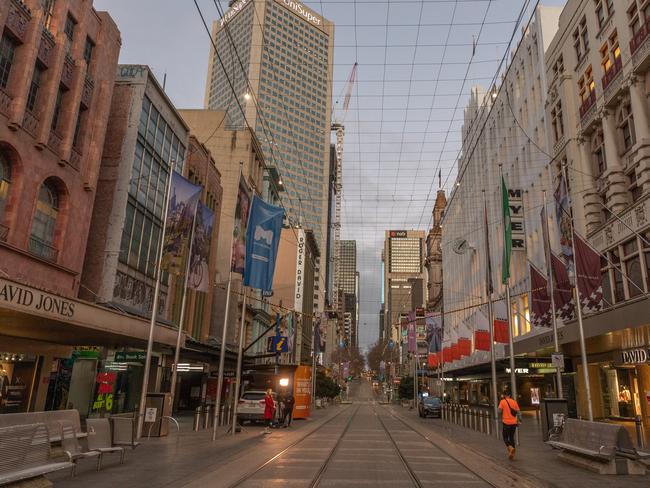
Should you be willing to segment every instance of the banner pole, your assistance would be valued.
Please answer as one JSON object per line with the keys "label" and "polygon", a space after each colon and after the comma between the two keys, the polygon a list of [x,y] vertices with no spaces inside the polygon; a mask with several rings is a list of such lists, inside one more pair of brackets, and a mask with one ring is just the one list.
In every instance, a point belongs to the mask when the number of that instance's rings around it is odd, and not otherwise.
{"label": "banner pole", "polygon": [[[545,257],[547,268],[547,274],[550,292],[551,307],[554,348],[555,353],[560,353],[559,346],[559,340],[556,315],[556,309],[554,297],[554,280],[551,268],[550,241],[548,242],[549,235],[548,224],[548,219],[546,211],[546,190],[543,190],[543,204],[545,220],[541,223],[544,227],[544,237]],[[556,366],[556,378],[557,398],[562,399],[563,397],[563,388],[561,366]]]}
{"label": "banner pole", "polygon": [[190,245],[188,251],[185,273],[184,280],[183,296],[182,298],[180,315],[177,336],[175,354],[174,358],[171,382],[171,389],[170,387],[172,410],[173,410],[177,379],[181,340],[183,331],[183,325],[185,314],[188,289],[188,283],[193,247],[193,242],[198,209],[198,205],[194,217],[190,237]]}
{"label": "banner pole", "polygon": [[498,392],[496,374],[496,363],[494,339],[494,316],[492,298],[492,282],[489,247],[489,231],[487,219],[487,201],[484,189],[483,191],[485,210],[485,220],[486,230],[485,228],[487,269],[486,278],[486,287],[488,299],[488,314],[490,337],[490,352],[491,374],[491,378],[493,402],[493,410],[495,426],[495,434],[498,439],[499,437],[498,400]]}
{"label": "banner pole", "polygon": [[[574,233],[574,223],[571,215],[571,242],[574,265],[574,284],[573,288],[574,292],[574,301],[577,312],[581,357],[585,387],[588,415],[588,420],[593,422],[593,413],[591,391],[585,340],[582,313],[582,305],[580,299],[577,283],[577,276],[576,255]],[[566,165],[566,161],[562,166],[562,172],[568,192],[568,183]]]}
{"label": "banner pole", "polygon": [[[215,404],[215,408],[213,414],[213,424],[212,441],[216,441],[218,423],[220,419],[220,412],[222,403],[221,399],[223,386],[225,363],[226,348],[228,323],[230,307],[230,302],[232,278],[232,265],[234,238],[234,229],[231,237],[229,267],[230,265],[226,295],[226,299],[219,357],[219,362],[217,388]],[[239,175],[238,182],[240,181],[243,173],[243,161],[239,162]],[[234,219],[233,224],[234,227]]]}
{"label": "banner pole", "polygon": [[175,166],[175,160],[170,161],[170,168],[169,179],[166,190],[164,211],[162,223],[161,238],[158,250],[158,256],[155,272],[155,284],[147,347],[144,369],[137,423],[136,438],[140,439],[142,435],[146,405],[146,399],[152,354],[154,330],[157,319],[157,313],[160,291],[162,257],[164,246],[165,235],[167,224],[169,201],[171,190],[173,173]]}
{"label": "banner pole", "polygon": [[240,387],[242,370],[244,337],[245,327],[246,303],[247,294],[246,293],[246,286],[243,286],[243,292],[242,311],[239,334],[239,339],[238,354],[234,395],[234,402],[232,419],[231,430],[231,434],[234,436],[236,432],[237,420],[237,408],[241,389]]}

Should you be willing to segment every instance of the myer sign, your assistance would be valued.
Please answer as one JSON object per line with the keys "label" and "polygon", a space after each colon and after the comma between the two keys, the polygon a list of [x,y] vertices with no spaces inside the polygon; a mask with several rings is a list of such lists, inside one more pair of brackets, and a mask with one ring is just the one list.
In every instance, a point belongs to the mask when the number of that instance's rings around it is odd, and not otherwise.
{"label": "myer sign", "polygon": [[525,251],[525,244],[526,240],[524,222],[524,211],[522,193],[522,189],[509,189],[509,204],[511,220],[512,238],[512,251]]}

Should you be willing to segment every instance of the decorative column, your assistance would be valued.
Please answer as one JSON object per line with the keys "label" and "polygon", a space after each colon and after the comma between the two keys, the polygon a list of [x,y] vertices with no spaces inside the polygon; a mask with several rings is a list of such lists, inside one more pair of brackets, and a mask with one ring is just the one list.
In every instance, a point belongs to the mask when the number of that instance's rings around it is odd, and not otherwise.
{"label": "decorative column", "polygon": [[601,198],[597,191],[596,184],[593,174],[592,156],[589,145],[589,140],[581,134],[577,137],[578,150],[578,154],[573,160],[571,166],[577,171],[573,171],[573,187],[572,198],[577,205],[575,203],[572,207],[578,230],[589,233],[601,224],[602,207],[600,203]]}
{"label": "decorative column", "polygon": [[616,131],[615,114],[611,111],[607,109],[602,109],[602,120],[607,167],[603,176],[605,179],[607,188],[606,193],[609,210],[617,214],[626,208],[629,202],[627,192],[627,178],[625,177],[617,147],[616,138]]}
{"label": "decorative column", "polygon": [[633,113],[636,139],[636,154],[634,154],[634,163],[637,164],[636,171],[638,184],[642,189],[644,193],[650,192],[650,127],[648,111],[648,102],[645,90],[645,84],[643,78],[636,76],[632,76],[629,80],[630,99]]}

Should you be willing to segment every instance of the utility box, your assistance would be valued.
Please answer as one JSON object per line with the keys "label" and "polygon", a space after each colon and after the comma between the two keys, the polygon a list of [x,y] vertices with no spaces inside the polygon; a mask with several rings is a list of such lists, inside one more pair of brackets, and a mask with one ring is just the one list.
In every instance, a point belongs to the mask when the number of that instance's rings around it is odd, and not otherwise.
{"label": "utility box", "polygon": [[564,419],[568,418],[568,402],[566,399],[546,398],[541,400],[541,411],[542,431],[543,441],[546,442],[549,438],[549,430],[562,424]]}
{"label": "utility box", "polygon": [[172,410],[172,400],[171,393],[148,393],[146,399],[145,418],[143,432],[143,436],[147,436],[160,437],[168,435],[169,427],[169,420],[162,417],[167,417],[171,416]]}

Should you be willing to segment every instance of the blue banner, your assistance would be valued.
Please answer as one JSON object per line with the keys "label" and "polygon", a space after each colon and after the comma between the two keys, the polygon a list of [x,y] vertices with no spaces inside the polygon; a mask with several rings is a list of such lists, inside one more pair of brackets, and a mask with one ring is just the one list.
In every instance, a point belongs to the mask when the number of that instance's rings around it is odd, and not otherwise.
{"label": "blue banner", "polygon": [[265,291],[271,290],[277,254],[282,227],[284,212],[283,208],[266,203],[260,197],[254,196],[248,223],[246,239],[246,258],[244,276],[244,285]]}

